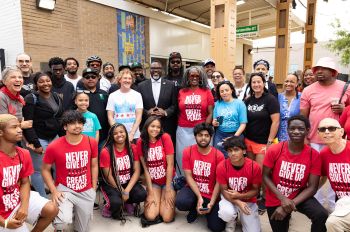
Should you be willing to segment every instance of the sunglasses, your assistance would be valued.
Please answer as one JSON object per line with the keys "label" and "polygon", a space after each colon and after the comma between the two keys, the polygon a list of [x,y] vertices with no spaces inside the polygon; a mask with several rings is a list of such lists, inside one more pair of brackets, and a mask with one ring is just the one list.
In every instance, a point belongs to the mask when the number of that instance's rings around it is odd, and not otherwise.
{"label": "sunglasses", "polygon": [[339,127],[334,126],[330,126],[328,127],[320,127],[319,126],[318,131],[323,133],[324,132],[327,130],[330,132],[334,132],[338,129],[342,129]]}
{"label": "sunglasses", "polygon": [[86,79],[95,79],[98,77],[94,75],[88,75],[83,77]]}
{"label": "sunglasses", "polygon": [[89,94],[92,92],[88,90],[78,89],[77,88],[76,93],[82,93]]}
{"label": "sunglasses", "polygon": [[217,79],[221,78],[221,75],[212,75],[212,78],[217,78]]}
{"label": "sunglasses", "polygon": [[171,64],[180,64],[182,62],[178,61],[171,61]]}

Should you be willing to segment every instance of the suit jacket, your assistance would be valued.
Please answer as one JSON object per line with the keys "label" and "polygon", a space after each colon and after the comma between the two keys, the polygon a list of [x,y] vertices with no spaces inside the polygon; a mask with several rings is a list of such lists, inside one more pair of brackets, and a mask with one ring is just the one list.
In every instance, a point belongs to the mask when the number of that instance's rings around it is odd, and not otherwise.
{"label": "suit jacket", "polygon": [[162,124],[164,131],[170,134],[175,143],[175,138],[177,123],[177,93],[176,88],[173,82],[162,78],[161,81],[161,85],[159,97],[158,104],[156,105],[153,95],[152,88],[152,83],[150,79],[144,81],[138,85],[138,90],[142,96],[143,102],[143,108],[144,106],[142,121],[140,127],[141,130],[144,124],[144,123],[149,116],[147,115],[147,111],[152,108],[156,106],[166,111],[167,116],[162,118]]}

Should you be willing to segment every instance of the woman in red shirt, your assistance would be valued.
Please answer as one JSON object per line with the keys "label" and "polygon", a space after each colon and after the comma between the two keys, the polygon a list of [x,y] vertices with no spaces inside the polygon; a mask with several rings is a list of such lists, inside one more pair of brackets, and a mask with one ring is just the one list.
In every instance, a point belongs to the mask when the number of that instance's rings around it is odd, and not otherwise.
{"label": "woman in red shirt", "polygon": [[179,110],[178,125],[176,133],[176,160],[181,170],[182,168],[182,153],[185,147],[187,147],[196,143],[193,133],[193,128],[199,123],[205,122],[211,125],[214,103],[214,99],[212,93],[208,87],[207,76],[203,69],[197,65],[189,68],[185,71],[181,90],[179,91],[178,98],[178,106]]}
{"label": "woman in red shirt", "polygon": [[117,123],[110,128],[106,144],[100,153],[100,169],[102,173],[103,180],[101,184],[101,189],[103,193],[106,203],[102,212],[102,215],[106,217],[112,217],[115,219],[123,219],[122,207],[124,202],[125,208],[130,211],[133,207],[132,203],[142,203],[146,198],[146,191],[138,182],[137,184],[140,174],[140,164],[138,156],[136,153],[136,147],[129,142],[128,134],[126,128],[123,124]]}
{"label": "woman in red shirt", "polygon": [[164,222],[172,222],[175,215],[175,196],[176,194],[173,188],[172,182],[174,174],[174,150],[172,141],[170,135],[163,132],[160,119],[157,117],[151,116],[146,120],[140,137],[137,142],[137,153],[143,167],[147,188],[147,197],[145,202],[144,215],[148,221],[158,221],[160,215]]}

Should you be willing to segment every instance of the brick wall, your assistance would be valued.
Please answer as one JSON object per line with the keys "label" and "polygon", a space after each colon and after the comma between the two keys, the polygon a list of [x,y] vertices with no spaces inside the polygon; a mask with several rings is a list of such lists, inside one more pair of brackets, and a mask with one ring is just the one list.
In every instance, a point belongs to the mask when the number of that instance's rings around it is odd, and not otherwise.
{"label": "brick wall", "polygon": [[51,12],[42,10],[36,8],[36,0],[21,0],[23,24],[24,51],[31,55],[33,59],[33,67],[34,71],[40,70],[40,62],[47,62],[52,56],[58,56],[64,59],[70,55],[78,59],[80,63],[80,73],[84,67],[87,56],[98,54],[104,62],[110,61],[116,65],[118,56],[117,37],[116,9],[84,0],[60,0],[56,1],[55,10]]}

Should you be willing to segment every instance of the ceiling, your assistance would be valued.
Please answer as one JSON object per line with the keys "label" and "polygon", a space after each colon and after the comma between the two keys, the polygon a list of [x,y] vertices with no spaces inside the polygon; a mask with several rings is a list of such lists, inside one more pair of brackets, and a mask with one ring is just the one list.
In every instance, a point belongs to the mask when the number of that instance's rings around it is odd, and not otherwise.
{"label": "ceiling", "polygon": [[[258,36],[251,39],[255,39],[267,37],[275,35],[276,13],[277,13],[276,8],[277,0],[245,0],[245,3],[237,6],[237,27],[252,25],[259,25],[259,32]],[[210,26],[210,4],[211,0],[129,0],[129,2],[133,2],[151,8],[157,9],[160,11],[166,12],[206,25]],[[304,23],[292,13],[291,30],[294,31],[302,30]]]}

